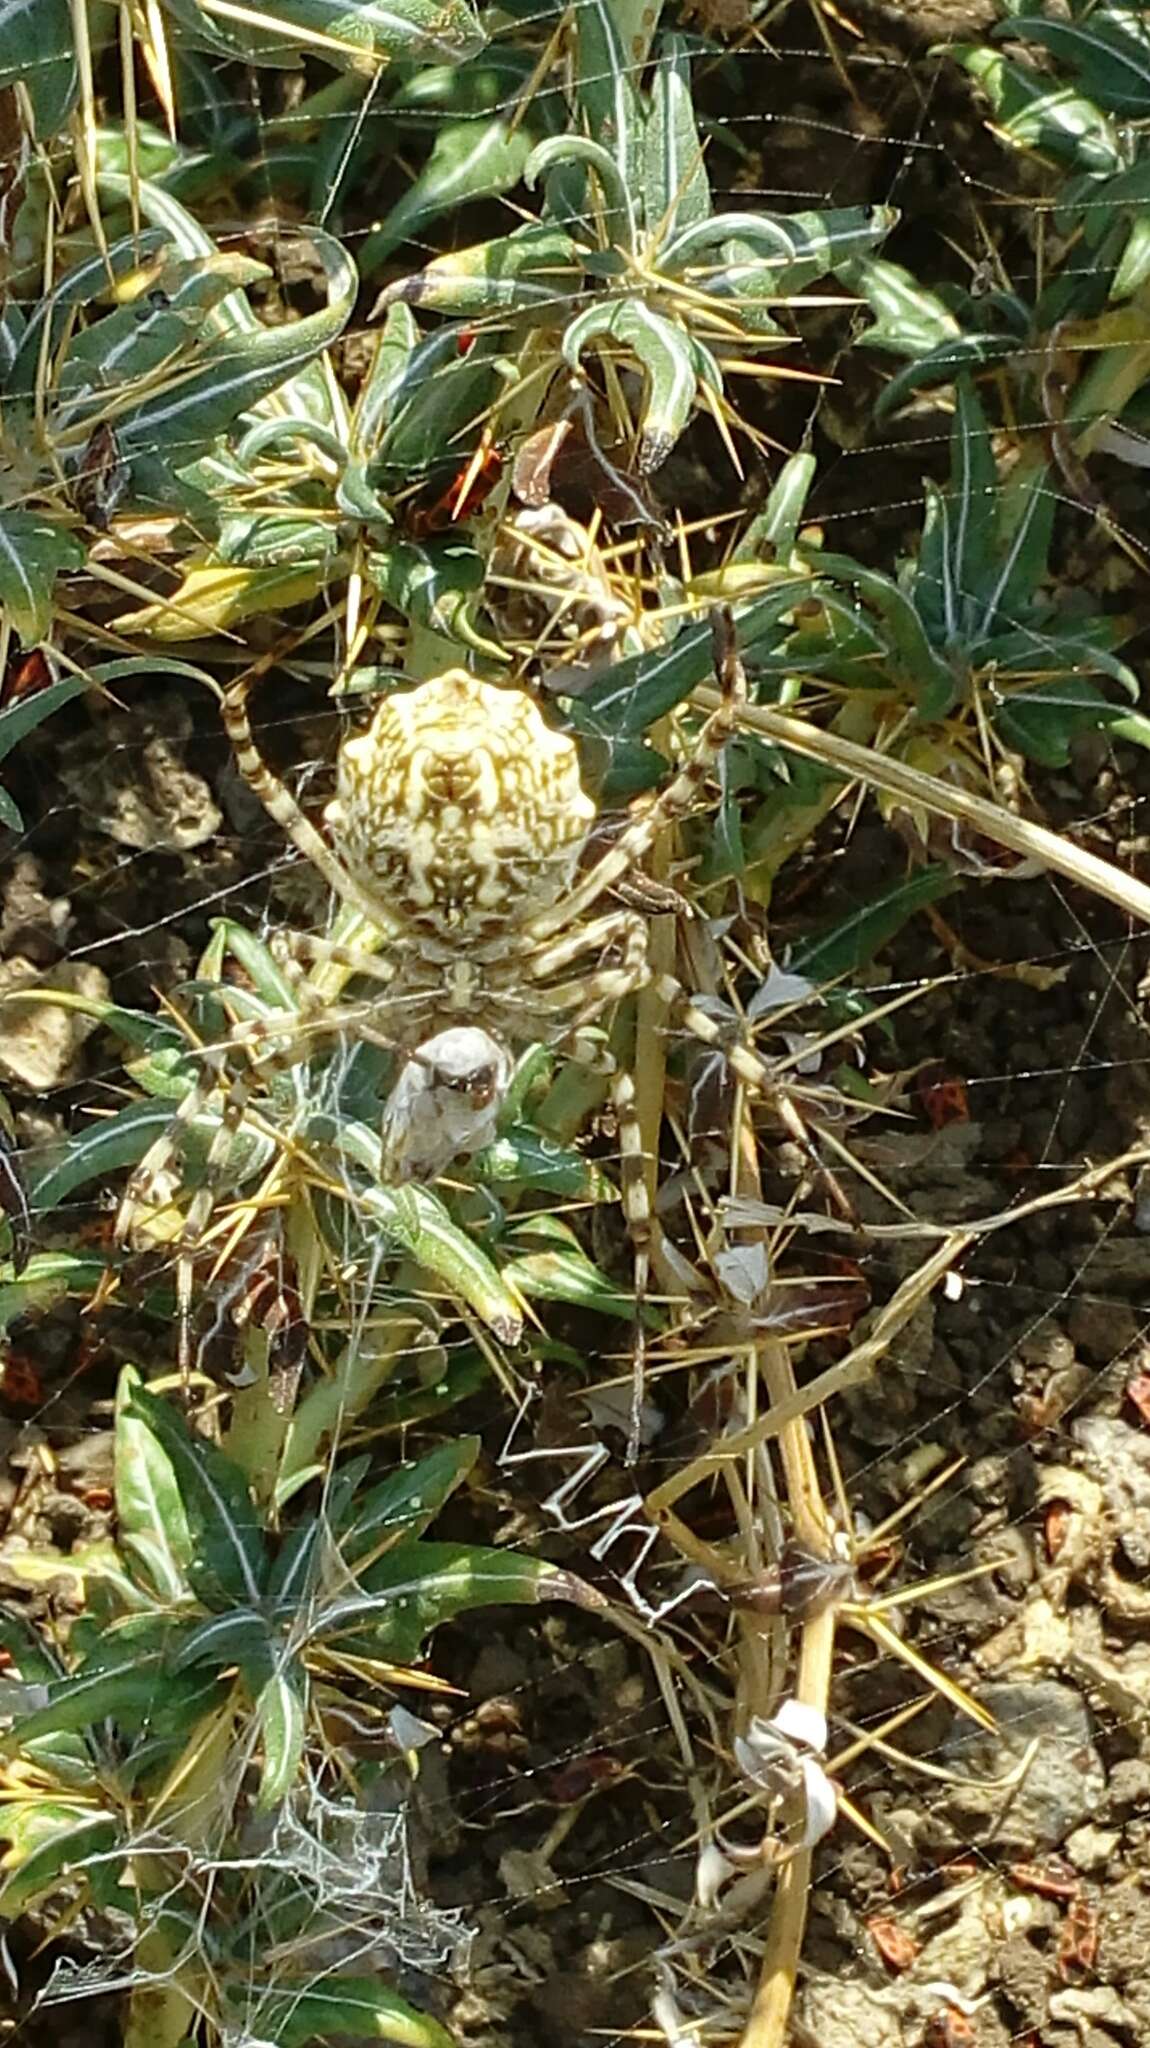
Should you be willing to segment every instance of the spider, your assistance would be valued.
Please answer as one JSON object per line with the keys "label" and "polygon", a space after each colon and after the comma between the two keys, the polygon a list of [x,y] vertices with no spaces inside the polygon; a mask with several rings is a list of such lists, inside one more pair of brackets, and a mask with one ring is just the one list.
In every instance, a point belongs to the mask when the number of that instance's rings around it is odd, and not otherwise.
{"label": "spider", "polygon": [[[254,740],[247,709],[252,673],[223,693],[223,719],[241,775],[297,849],[372,934],[362,953],[302,932],[287,935],[297,959],[333,961],[372,987],[356,1006],[323,1005],[305,983],[301,1010],[238,1022],[218,1046],[200,1049],[206,1072],[129,1179],[117,1231],[129,1237],[139,1207],[154,1204],[162,1175],[215,1088],[225,1096],[221,1122],[178,1242],[185,1274],[212,1214],[213,1193],[252,1094],[271,1068],[305,1058],[318,1035],[342,1033],[399,1051],[405,1064],[384,1116],[384,1159],[395,1178],[429,1178],[490,1140],[511,1072],[511,1048],[541,1041],[564,1047],[576,1061],[609,1073],[621,1154],[622,1199],[635,1265],[637,1386],[641,1369],[641,1317],[650,1271],[651,1205],[632,1075],[612,1059],[594,1025],[625,997],[652,982],[680,1022],[710,1047],[726,1035],[674,978],[651,969],[645,918],[632,908],[600,908],[672,821],[688,813],[736,726],[746,687],[728,615],[717,615],[714,640],[722,696],[677,774],[582,875],[577,868],[597,814],[581,782],[575,742],[550,727],[525,691],[486,683],[459,668],[383,699],[368,729],[344,742],[337,759],[336,794],[324,812],[325,835],[266,764]],[[743,1044],[723,1047],[737,1076],[752,1089],[775,1096],[770,1067]]]}

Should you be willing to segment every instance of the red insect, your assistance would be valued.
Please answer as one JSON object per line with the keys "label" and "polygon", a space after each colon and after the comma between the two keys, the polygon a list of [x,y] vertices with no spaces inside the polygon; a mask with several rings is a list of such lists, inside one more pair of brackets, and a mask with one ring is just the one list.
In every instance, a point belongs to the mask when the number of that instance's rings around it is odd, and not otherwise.
{"label": "red insect", "polygon": [[970,1115],[965,1082],[959,1077],[946,1074],[940,1066],[932,1065],[922,1070],[917,1078],[916,1089],[920,1105],[935,1130],[940,1130],[953,1123],[969,1121]]}
{"label": "red insect", "polygon": [[445,531],[471,517],[480,509],[499,479],[503,465],[503,456],[485,432],[475,453],[457,473],[445,491],[428,507],[416,505],[406,518],[407,531],[415,538],[422,538]]}

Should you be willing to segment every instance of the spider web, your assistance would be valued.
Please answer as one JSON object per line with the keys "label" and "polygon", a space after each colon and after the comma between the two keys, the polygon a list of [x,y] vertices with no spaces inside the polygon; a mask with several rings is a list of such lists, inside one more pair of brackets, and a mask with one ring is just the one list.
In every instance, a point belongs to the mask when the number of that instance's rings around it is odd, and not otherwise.
{"label": "spider web", "polygon": [[[574,2036],[615,2040],[646,2011],[645,1957],[663,1940],[663,2036],[675,2041],[667,1982],[690,2041],[694,1985],[675,1942],[698,1859],[699,1782],[716,1787],[697,1707],[683,1706],[695,1745],[690,1771],[639,1635],[557,1611],[511,1618],[493,1647],[486,1621],[447,1632],[442,1665],[468,1692],[412,1821],[368,1813],[311,1779],[281,1817],[271,1850],[285,1879],[315,1900],[342,1963],[471,1977],[473,2037],[517,2041],[555,2013],[542,1988],[618,1974],[619,1987]],[[936,1297],[864,1386],[835,1408],[835,1436],[850,1510],[864,1530],[960,1450],[968,1463],[923,1506],[907,1539],[911,1577],[1000,1547],[1008,1562],[994,1582],[911,1610],[918,1649],[945,1662],[957,1628],[990,1639],[1035,1565],[1038,1473],[1072,1459],[1076,1419],[1120,1414],[1123,1389],[1142,1367],[1148,1323],[1140,1302],[1137,1210],[1129,1203],[1037,1213],[977,1248],[954,1298]],[[884,1161],[904,1200],[931,1219],[1002,1210],[1138,1142],[1145,1114],[1144,935],[1052,880],[970,886],[949,914],[974,963],[921,971],[919,936],[894,944],[867,989],[875,1007],[920,988],[893,1060],[928,1057],[964,1087],[968,1117],[935,1132],[927,1116]],[[786,206],[885,201],[904,207],[902,257],[928,279],[950,236],[968,265],[982,262],[1002,208],[1019,200],[984,138],[960,126],[948,103],[943,60],[856,40],[831,17],[795,8],[763,17],[768,47],[751,44],[740,59],[757,81],[734,127],[760,155],[754,184],[738,177],[737,203]],[[272,930],[303,903],[321,921],[311,883],[269,837],[253,850],[250,816],[233,786],[214,848],[152,857],[163,876],[145,880],[138,850],[106,852],[97,875],[69,882],[68,961],[104,967],[135,1001],[149,979],[168,987],[188,972],[213,916],[234,913]],[[917,1777],[872,1752],[849,1775],[850,1797],[886,1829],[920,1858],[897,1897],[897,1916],[920,1937],[964,1923],[976,1955],[964,1979],[957,1942],[947,1978],[973,2007],[977,2038],[998,2044],[1037,2024],[1018,1991],[985,2004],[968,1901],[996,1897],[1003,1865],[943,1780]],[[863,434],[831,383],[808,403],[822,458],[808,511],[835,547],[886,560],[916,532],[923,502],[913,472],[945,468],[946,426]],[[884,1974],[867,1947],[865,1916],[893,1911],[882,1859],[843,1828],[822,1849],[807,2015],[838,2048],[824,1986],[840,1972],[874,2003],[842,2005],[850,2023],[891,2012],[909,2042],[941,1999]],[[1148,784],[1141,759],[1101,746],[1051,782],[1053,811],[1122,865],[1138,859]],[[1138,1755],[1138,1733],[1105,1684],[1114,1659],[1083,1646],[1068,1681],[1089,1699],[1091,1749],[1108,1767]],[[335,715],[301,704],[266,721],[267,737],[305,792],[333,751]],[[103,1930],[99,1960],[59,1964],[46,1998],[73,2001],[142,1981],[130,1946]],[[8,853],[11,873],[29,852],[55,895],[77,810],[49,777],[27,842]],[[728,1991],[756,1972],[762,1916],[699,1936],[708,1975]],[[843,1723],[879,1724],[896,1696],[893,1658],[844,1674]],[[877,1238],[858,1255],[873,1301],[887,1300],[907,1272],[908,1249]],[[504,1472],[508,1525],[543,1525],[544,1478],[529,1465]],[[917,1761],[967,1775],[987,1759],[927,1717]],[[68,1365],[32,1425],[76,1433],[85,1386]],[[124,1075],[89,1048],[81,1107],[115,1100]],[[717,1634],[688,1619],[680,1633],[720,1691],[726,1684]],[[882,864],[877,831],[863,819],[836,859]],[[220,757],[196,730],[179,749],[220,788]],[[1080,505],[1062,501],[1088,568],[1100,569]],[[238,2022],[228,2048],[258,2048],[261,2011],[256,2003]],[[588,1562],[591,1536],[549,1539],[565,1562]],[[1026,1710],[1054,1748],[1072,1746],[1070,1729],[1050,1730],[1037,1696]],[[675,1468],[656,1435],[643,1470],[652,1483]],[[232,1861],[205,1852],[196,1875],[210,1889]],[[149,742],[127,730],[114,746],[131,769]],[[245,1932],[255,1964],[268,1932],[258,1905]],[[259,119],[273,119],[268,76],[251,76]],[[1049,1939],[1060,1923],[1039,1902],[1028,1936]],[[407,1826],[417,1830],[426,1867],[415,1885]],[[1120,1840],[1122,1808],[1114,1801],[1098,1818]],[[102,1212],[77,1200],[66,1214],[68,1228]],[[626,1571],[609,1552],[596,1571],[605,1585]],[[1086,1889],[1121,1864],[1084,1863]],[[940,192],[963,205],[934,220]]]}

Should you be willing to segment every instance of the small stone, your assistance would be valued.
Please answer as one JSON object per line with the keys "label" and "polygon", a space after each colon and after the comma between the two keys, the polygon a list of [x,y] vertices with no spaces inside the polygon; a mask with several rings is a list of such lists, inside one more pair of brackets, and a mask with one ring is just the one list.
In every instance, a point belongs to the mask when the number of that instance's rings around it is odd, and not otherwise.
{"label": "small stone", "polygon": [[902,2048],[905,2037],[896,2014],[863,1984],[838,1977],[825,1977],[811,1980],[800,1995],[798,2015],[810,2039],[818,2040],[819,2048],[858,2048],[861,2042],[868,2048]]}
{"label": "small stone", "polygon": [[1119,1831],[1101,1828],[1090,1822],[1070,1833],[1065,1844],[1065,1854],[1075,1868],[1085,1873],[1101,1870],[1107,1863],[1120,1839]]}
{"label": "small stone", "polygon": [[73,1080],[77,1058],[86,1040],[98,1027],[98,1020],[48,1000],[31,1000],[31,992],[39,989],[69,992],[94,1002],[106,999],[110,986],[102,970],[88,963],[63,962],[44,973],[21,956],[0,963],[0,1074],[17,1087],[37,1096]]}
{"label": "small stone", "polygon": [[[1090,1713],[1076,1690],[1052,1680],[993,1683],[981,1689],[978,1699],[996,1719],[994,1731],[972,1730],[968,1724],[957,1725],[945,1746],[948,1760],[964,1781],[950,1789],[947,1806],[971,1826],[973,1839],[1011,1847],[1028,1854],[1061,1845],[1071,1831],[1087,1822],[1098,1809],[1106,1790],[1106,1775],[1094,1744]],[[1015,1782],[1010,1781],[1033,1747],[1033,1754]]]}
{"label": "small stone", "polygon": [[1141,1807],[1150,1803],[1150,1761],[1142,1757],[1131,1757],[1117,1762],[1111,1767],[1109,1787],[1111,1805],[1116,1808]]}

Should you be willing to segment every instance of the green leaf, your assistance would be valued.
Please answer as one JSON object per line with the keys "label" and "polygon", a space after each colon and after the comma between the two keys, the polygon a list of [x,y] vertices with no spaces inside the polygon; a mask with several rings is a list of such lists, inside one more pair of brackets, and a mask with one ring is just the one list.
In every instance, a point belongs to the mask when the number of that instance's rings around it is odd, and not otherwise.
{"label": "green leaf", "polygon": [[132,1407],[134,1396],[144,1382],[135,1367],[124,1366],[117,1387],[114,1434],[115,1496],[119,1539],[139,1563],[159,1596],[177,1602],[186,1593],[188,1568],[194,1553],[193,1539],[174,1467],[148,1420]]}
{"label": "green leaf", "polygon": [[435,542],[396,541],[385,550],[371,550],[367,558],[371,582],[387,602],[413,622],[496,660],[506,659],[500,646],[481,632],[475,620],[485,573],[484,556],[465,542],[444,540]]}
{"label": "green leaf", "polygon": [[400,1188],[371,1188],[359,1197],[359,1207],[367,1219],[376,1221],[392,1239],[459,1297],[473,1307],[503,1343],[514,1344],[522,1333],[522,1310],[518,1297],[484,1252],[453,1222],[447,1209],[431,1189],[413,1184]]}
{"label": "green leaf", "polygon": [[[637,219],[631,196],[642,193],[643,157],[643,111],[635,84],[643,54],[628,46],[623,7],[615,0],[582,0],[576,12],[576,97],[583,130],[609,153],[617,169],[619,190],[625,195],[622,205],[608,208],[602,226],[607,244],[623,241],[633,248]],[[652,28],[658,11],[651,9]]]}
{"label": "green leaf", "polygon": [[634,1314],[634,1301],[632,1296],[613,1287],[604,1274],[578,1249],[533,1253],[510,1261],[502,1270],[517,1290],[529,1298],[570,1302],[582,1307],[615,1316],[628,1316]]}
{"label": "green leaf", "polygon": [[998,474],[985,415],[970,378],[963,374],[956,382],[956,406],[950,441],[949,543],[943,568],[946,645],[968,642],[979,618],[993,616],[999,579],[995,559]]}
{"label": "green leaf", "polygon": [[943,658],[932,648],[917,609],[903,591],[882,573],[865,569],[850,558],[813,550],[809,559],[820,583],[824,577],[856,591],[880,626],[890,654],[897,658],[899,676],[923,717],[933,719],[943,716],[956,697],[956,678]]}
{"label": "green leaf", "polygon": [[334,2037],[395,2042],[402,2048],[456,2048],[454,2037],[434,2020],[416,2010],[374,1976],[348,1976],[309,1981],[307,1988],[285,1990],[281,1979],[269,1988],[247,1986],[244,1996],[245,2012],[255,2009],[259,2014],[260,2033],[281,2048],[302,2048]]}
{"label": "green leaf", "polygon": [[[484,313],[561,307],[579,288],[583,275],[578,242],[558,226],[534,226],[436,258],[416,274],[394,281],[381,295],[376,311],[403,303],[471,319]],[[438,357],[454,344],[454,337],[433,336],[405,363],[403,374],[408,384],[421,383],[432,370],[426,352],[436,342]]]}
{"label": "green leaf", "polygon": [[471,1435],[444,1445],[412,1464],[400,1467],[356,1502],[354,1516],[338,1538],[341,1555],[352,1572],[380,1544],[402,1532],[408,1537],[422,1533],[473,1467],[481,1449],[480,1439]]}
{"label": "green leaf", "polygon": [[179,1673],[203,1665],[222,1669],[238,1664],[255,1662],[262,1655],[270,1655],[268,1618],[262,1613],[251,1607],[235,1607],[218,1614],[209,1615],[186,1630],[170,1660],[172,1671]]}
{"label": "green leaf", "polygon": [[19,1751],[29,1742],[46,1735],[84,1731],[105,1720],[116,1720],[128,1727],[138,1726],[161,1700],[172,1681],[163,1669],[163,1651],[134,1645],[124,1649],[120,1662],[90,1671],[84,1669],[48,1684],[49,1702],[32,1713],[17,1717],[0,1742],[0,1751],[11,1754]]}
{"label": "green leaf", "polygon": [[268,1560],[264,1535],[243,1472],[214,1445],[195,1435],[175,1409],[137,1385],[130,1391],[130,1412],[147,1428],[170,1461],[179,1488],[192,1545],[187,1576],[208,1605],[236,1602],[258,1607],[267,1576]]}
{"label": "green leaf", "polygon": [[112,1116],[68,1137],[66,1152],[29,1184],[29,1204],[34,1213],[48,1214],[79,1187],[110,1172],[139,1164],[151,1143],[170,1128],[173,1116],[170,1100],[131,1102]]}
{"label": "green leaf", "polygon": [[6,395],[31,411],[44,359],[51,357],[71,323],[75,310],[105,296],[111,283],[129,274],[156,252],[164,239],[156,229],[147,229],[138,236],[126,235],[112,242],[105,257],[102,251],[73,265],[37,303],[20,336],[19,344],[4,385]]}
{"label": "green leaf", "polygon": [[596,1162],[575,1150],[548,1139],[526,1126],[512,1126],[473,1159],[472,1167],[477,1179],[489,1187],[509,1184],[567,1199],[603,1201],[613,1199],[616,1191]]}
{"label": "green leaf", "polygon": [[563,333],[562,357],[574,372],[580,372],[582,352],[591,339],[611,339],[629,352],[645,372],[646,388],[640,415],[640,436],[636,464],[639,475],[649,475],[665,461],[691,417],[700,369],[695,345],[685,331],[637,298],[590,306],[571,321]]}
{"label": "green leaf", "polygon": [[979,332],[962,335],[942,343],[936,348],[908,364],[906,368],[893,377],[880,395],[875,406],[876,422],[886,419],[919,390],[935,385],[953,382],[958,373],[1012,357],[1020,351],[1018,336]]}
{"label": "green leaf", "polygon": [[309,30],[325,40],[315,53],[331,62],[339,62],[339,52],[331,47],[333,41],[344,46],[345,60],[358,68],[372,69],[378,59],[407,62],[437,59],[459,63],[481,51],[486,40],[469,0],[263,0],[258,14],[284,28],[282,55],[298,59],[301,45],[296,29]]}
{"label": "green leaf", "polygon": [[[714,647],[711,625],[706,621],[683,628],[669,647],[657,648],[614,664],[601,682],[592,686],[572,705],[571,722],[577,731],[604,733],[612,738],[637,737],[673,709],[714,672]],[[786,614],[811,595],[812,583],[807,576],[782,572],[775,587],[735,610],[739,644],[746,655],[765,641],[771,644]]]}
{"label": "green leaf", "polygon": [[431,223],[465,203],[502,196],[519,182],[535,141],[529,127],[504,117],[452,121],[442,125],[426,165],[400,200],[388,212],[382,228],[369,235],[359,258],[362,272],[369,276],[403,242],[422,234]]}
{"label": "green leaf", "polygon": [[823,932],[794,947],[789,963],[790,969],[819,986],[855,974],[874,957],[916,912],[942,899],[958,887],[957,879],[947,868],[926,865],[905,880],[865,904]]}
{"label": "green leaf", "polygon": [[736,564],[772,559],[784,567],[789,564],[803,517],[807,497],[817,472],[817,460],[812,454],[798,451],[784,462],[761,511],[755,516],[731,558]]}
{"label": "green leaf", "polygon": [[0,0],[0,87],[22,84],[29,94],[37,138],[43,145],[50,142],[64,125],[76,99],[78,81],[73,25],[69,0]]}
{"label": "green leaf", "polygon": [[46,1798],[19,1808],[5,1809],[4,1834],[9,1844],[5,1864],[16,1864],[0,1885],[0,1920],[14,1920],[39,1900],[61,1887],[73,1875],[80,1877],[91,1872],[95,1859],[110,1856],[120,1839],[119,1824],[110,1815],[94,1813],[91,1804]]}
{"label": "green leaf", "polygon": [[422,346],[412,357],[394,397],[392,413],[367,472],[368,485],[382,493],[399,490],[448,463],[457,469],[478,446],[478,423],[498,394],[501,382],[497,367],[477,343],[468,354],[460,356],[456,329],[447,326],[429,339],[439,347]]}
{"label": "green leaf", "polygon": [[671,34],[663,39],[653,76],[644,141],[643,196],[646,226],[663,241],[709,217],[712,209],[710,187],[692,101],[690,60],[685,38]]}
{"label": "green leaf", "polygon": [[973,641],[980,643],[1004,627],[1013,627],[1033,609],[1035,596],[1046,572],[1058,494],[1052,483],[1050,470],[1045,466],[1026,476],[1020,484],[1008,484],[1001,494],[998,522],[998,548],[994,576],[983,613],[972,626]]}
{"label": "green leaf", "polygon": [[[282,1652],[255,1694],[255,1726],[262,1748],[262,1759],[255,1811],[267,1814],[284,1800],[295,1785],[303,1752],[306,1728],[306,1675],[295,1665],[281,1662]],[[250,1686],[254,1675],[245,1669]]]}
{"label": "green leaf", "polygon": [[1073,71],[1087,97],[1118,117],[1138,120],[1150,117],[1150,41],[1142,24],[1135,33],[1136,14],[1131,7],[1120,11],[1103,5],[1093,10],[1086,21],[1064,22],[1033,15],[1020,15],[994,29],[995,38],[1038,42]]}
{"label": "green leaf", "polygon": [[419,1542],[401,1545],[363,1570],[356,1583],[361,1590],[326,1606],[317,1617],[317,1628],[324,1638],[369,1640],[374,1654],[406,1663],[414,1660],[425,1637],[440,1623],[486,1605],[530,1605],[554,1599],[596,1608],[605,1604],[600,1596],[573,1575],[543,1561],[508,1551],[459,1544]]}
{"label": "green leaf", "polygon": [[848,259],[839,267],[840,280],[865,301],[876,318],[858,336],[858,342],[914,360],[961,338],[959,321],[934,292],[922,285],[912,272],[888,260],[867,256]]}
{"label": "green leaf", "polygon": [[1125,161],[1121,140],[1113,123],[1091,100],[985,46],[952,45],[949,53],[975,79],[988,98],[995,117],[994,126],[1019,149],[1042,151],[1063,163],[1096,173],[1120,171]]}
{"label": "green leaf", "polygon": [[1111,704],[1093,684],[1083,678],[1065,674],[1026,691],[1015,691],[1001,702],[994,715],[995,730],[1006,744],[1046,767],[1061,767],[1069,763],[1072,740],[1081,732],[1119,725],[1127,715],[1123,707]]}
{"label": "green leaf", "polygon": [[177,468],[188,462],[256,405],[337,340],[352,312],[358,288],[356,265],[337,242],[317,227],[310,233],[328,278],[329,298],[326,309],[299,320],[220,342],[206,367],[178,380],[128,412],[118,424],[117,437],[122,455],[128,460],[136,448],[161,455]]}
{"label": "green leaf", "polygon": [[1140,216],[1133,219],[1123,253],[1110,287],[1109,298],[1112,304],[1132,297],[1150,277],[1150,212],[1144,209]]}
{"label": "green leaf", "polygon": [[71,1293],[81,1297],[90,1294],[107,1272],[107,1261],[101,1257],[83,1256],[68,1252],[35,1253],[23,1268],[19,1277],[0,1283],[0,1334],[18,1317],[42,1308]]}
{"label": "green leaf", "polygon": [[202,340],[210,347],[212,331],[207,319],[213,307],[246,283],[268,278],[267,266],[243,257],[221,254],[169,262],[160,269],[151,295],[117,307],[68,340],[67,351],[57,382],[56,429],[103,410],[109,392],[124,400],[131,388],[152,380],[157,370],[203,354]]}
{"label": "green leaf", "polygon": [[52,623],[54,581],[61,572],[82,568],[85,558],[83,547],[70,532],[43,515],[6,508],[0,511],[0,605],[7,623],[18,633],[25,647],[31,647],[45,638]]}

